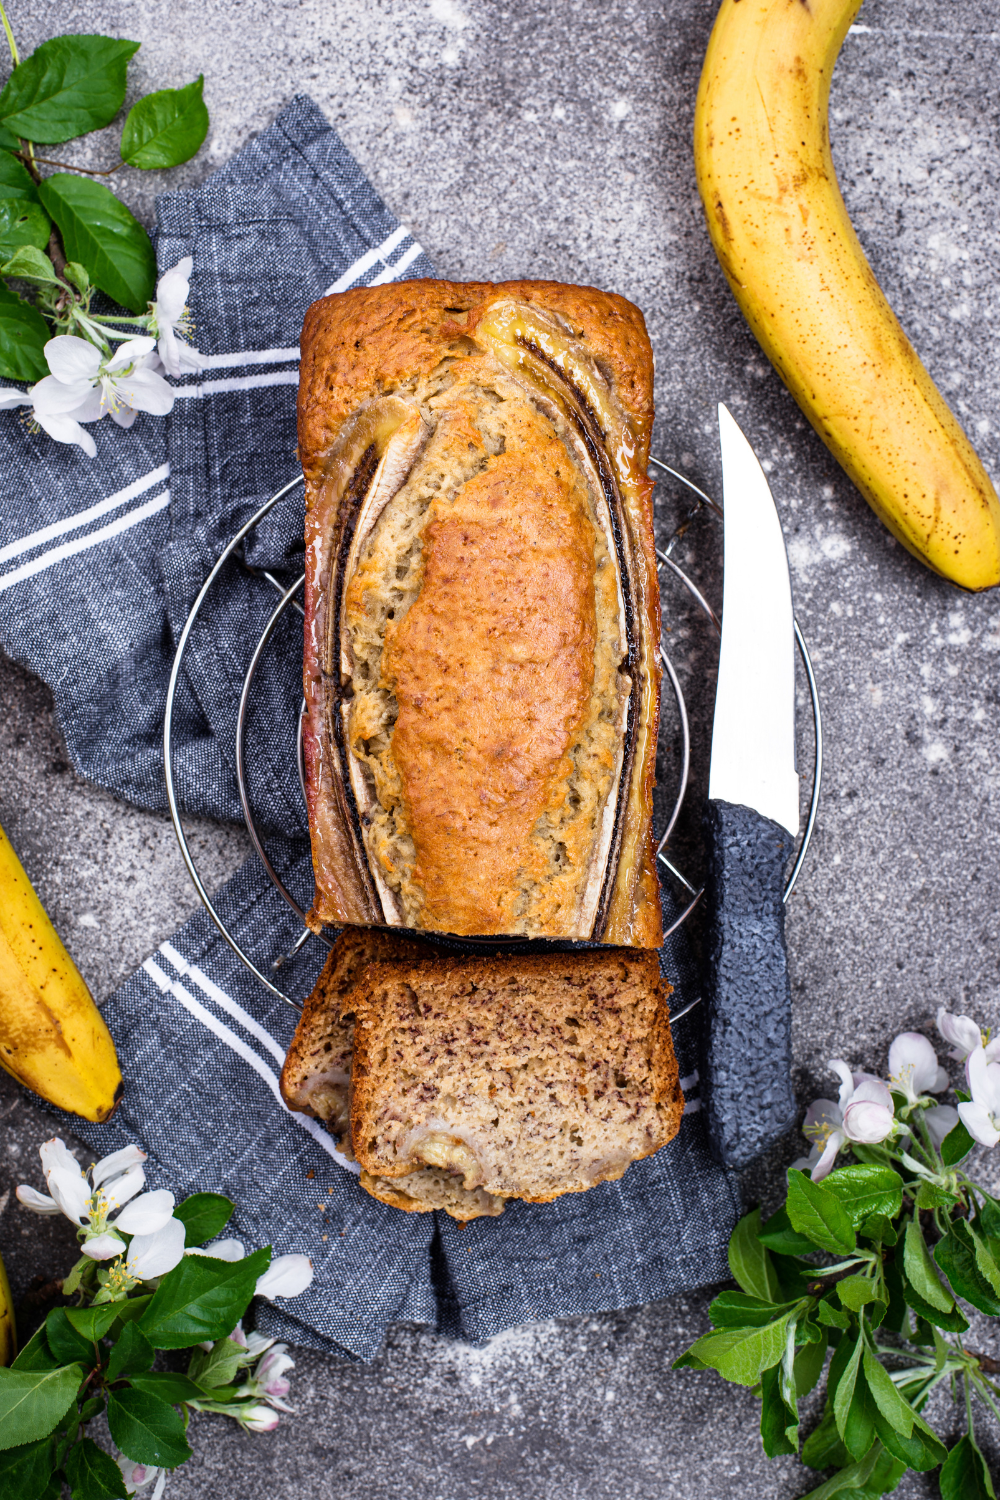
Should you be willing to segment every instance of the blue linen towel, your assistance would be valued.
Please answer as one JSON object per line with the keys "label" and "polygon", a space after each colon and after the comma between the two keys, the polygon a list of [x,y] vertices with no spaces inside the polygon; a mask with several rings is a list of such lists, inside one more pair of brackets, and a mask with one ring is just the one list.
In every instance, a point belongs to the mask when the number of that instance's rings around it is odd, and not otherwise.
{"label": "blue linen towel", "polygon": [[[206,575],[228,540],[270,495],[296,475],[295,396],[299,332],[307,305],[328,291],[434,274],[427,255],[382,203],[312,101],[300,96],[256,140],[197,191],[163,194],[157,203],[160,270],[193,256],[190,302],[205,370],[178,381],[175,408],[167,420],[141,415],[127,435],[108,421],[93,427],[98,458],[29,434],[8,414],[0,427],[8,479],[0,520],[0,647],[49,683],[72,761],[80,774],[125,800],[155,810],[166,805],[161,743],[165,695],[177,639]],[[64,1122],[100,1154],[137,1140],[149,1154],[148,1176],[157,1187],[224,1192],[238,1204],[231,1230],[249,1244],[310,1253],[317,1273],[311,1289],[293,1302],[260,1308],[257,1323],[269,1333],[344,1357],[371,1358],[392,1323],[410,1320],[476,1343],[527,1320],[628,1307],[726,1277],[726,1245],[740,1206],[734,1178],[710,1160],[697,1091],[699,1006],[674,1029],[687,1107],[678,1139],[615,1182],[541,1206],[512,1201],[502,1216],[460,1227],[444,1214],[404,1214],[370,1198],[318,1123],[284,1109],[276,1081],[297,1016],[247,972],[205,913],[199,913],[144,963],[104,1006],[127,1083],[124,1101],[109,1125]],[[241,816],[235,773],[235,712],[250,654],[278,597],[265,572],[287,585],[302,571],[302,496],[299,488],[253,534],[242,561],[226,565],[192,634],[174,713],[175,775],[185,810],[237,821]],[[253,804],[278,871],[304,906],[312,893],[307,824],[295,769],[295,728],[301,689],[301,620],[289,610],[267,652],[254,686],[248,729]],[[232,934],[262,970],[291,948],[302,927],[254,856],[216,899]],[[669,938],[661,956],[678,1011],[697,996],[699,981],[683,929]],[[285,988],[304,996],[326,952],[314,938],[280,970]]]}

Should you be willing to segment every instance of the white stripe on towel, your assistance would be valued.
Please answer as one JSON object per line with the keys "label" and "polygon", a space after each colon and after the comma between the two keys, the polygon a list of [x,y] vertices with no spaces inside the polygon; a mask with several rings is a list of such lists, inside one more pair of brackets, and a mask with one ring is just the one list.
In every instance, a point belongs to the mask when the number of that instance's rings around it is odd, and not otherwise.
{"label": "white stripe on towel", "polygon": [[175,399],[190,398],[200,398],[209,394],[287,385],[298,385],[299,374],[297,369],[278,371],[267,374],[229,377],[201,382],[193,385],[173,387]]}
{"label": "white stripe on towel", "polygon": [[355,1175],[361,1174],[359,1164],[348,1161],[336,1147],[332,1138],[317,1121],[306,1115],[288,1110],[281,1096],[277,1077],[257,1053],[195,998],[183,985],[170,979],[153,959],[149,958],[141,966],[162,992],[171,994],[184,1008],[253,1069],[269,1088],[282,1112],[313,1137],[317,1144],[340,1164]]}
{"label": "white stripe on towel", "polygon": [[285,1050],[247,1011],[220,988],[198,967],[187,962],[171,943],[165,941],[160,947],[159,951],[183,977],[188,977],[211,999],[237,1021],[267,1049],[279,1064],[283,1065],[285,1058]]}
{"label": "white stripe on towel", "polygon": [[282,363],[299,360],[300,356],[299,346],[295,347],[210,355],[200,354],[199,358],[204,369],[228,368],[232,367]]}
{"label": "white stripe on towel", "polygon": [[366,284],[372,287],[392,282],[423,253],[422,246],[415,242],[394,265],[390,266]]}
{"label": "white stripe on towel", "polygon": [[170,500],[170,490],[166,490],[103,528],[62,544],[0,577],[0,593],[5,590],[67,558],[113,538],[167,507]]}
{"label": "white stripe on towel", "polygon": [[406,226],[400,225],[382,244],[366,252],[333,283],[328,287],[323,295],[329,295],[346,290],[371,267],[380,261],[384,261],[404,240],[410,236],[410,232]]}
{"label": "white stripe on towel", "polygon": [[165,463],[118,491],[85,510],[52,523],[26,536],[0,547],[0,562],[35,548],[59,536],[82,527],[135,498],[156,484],[168,479],[170,465]]}

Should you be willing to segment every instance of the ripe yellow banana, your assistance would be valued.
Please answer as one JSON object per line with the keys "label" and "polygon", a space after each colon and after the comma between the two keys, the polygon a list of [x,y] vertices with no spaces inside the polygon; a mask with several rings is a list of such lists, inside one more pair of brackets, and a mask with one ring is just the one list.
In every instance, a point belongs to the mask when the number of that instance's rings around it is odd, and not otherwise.
{"label": "ripe yellow banana", "polygon": [[1000,582],[1000,501],[977,455],[913,349],[875,279],[847,214],[836,180],[828,138],[828,101],[833,65],[861,0],[723,0],[708,47],[697,97],[694,138],[696,173],[712,240],[730,286],[755,335],[811,423],[891,532],[936,572],[968,590],[984,589]]}
{"label": "ripe yellow banana", "polygon": [[0,1065],[27,1087],[59,1107],[93,1122],[109,1118],[122,1092],[122,1080],[112,1039],[87,987],[46,914],[7,837],[0,828]]}
{"label": "ripe yellow banana", "polygon": [[2,1260],[0,1260],[0,1365],[5,1367],[11,1364],[17,1353],[15,1317],[8,1279]]}

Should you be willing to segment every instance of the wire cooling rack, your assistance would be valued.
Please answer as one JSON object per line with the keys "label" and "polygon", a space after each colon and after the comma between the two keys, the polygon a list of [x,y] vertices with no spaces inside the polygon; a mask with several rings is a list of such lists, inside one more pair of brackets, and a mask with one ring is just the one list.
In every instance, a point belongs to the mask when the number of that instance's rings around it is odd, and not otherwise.
{"label": "wire cooling rack", "polygon": [[[304,574],[287,586],[268,571],[253,570],[274,588],[279,598],[255,646],[244,679],[236,718],[236,763],[239,794],[246,826],[256,851],[274,885],[304,924],[291,950],[274,956],[270,974],[263,972],[244,951],[215,906],[199,874],[182,823],[173,763],[173,718],[177,689],[190,636],[215,582],[228,564],[239,561],[247,538],[273,510],[303,485],[300,475],[273,494],[228,542],[202,585],[179,638],[168,687],[164,727],[164,761],[169,809],[185,865],[213,923],[240,960],[265,988],[298,1010],[303,1003],[286,994],[275,981],[283,964],[312,939],[331,947],[333,939],[327,932],[313,933],[305,924],[306,913],[283,882],[269,856],[251,804],[247,783],[247,741],[248,707],[253,683],[276,629],[289,609],[304,613],[298,597],[304,587]],[[661,640],[660,659],[676,704],[681,740],[680,770],[674,801],[665,827],[656,839],[658,864],[682,890],[682,909],[665,932],[666,937],[689,918],[705,891],[690,882],[666,852],[688,790],[691,740],[688,711],[678,674]],[[704,512],[721,522],[722,508],[682,473],[657,459],[649,460],[657,476],[671,476],[688,498],[688,507],[665,546],[655,548],[661,583],[672,576],[686,589],[716,635],[722,633],[719,618],[707,599],[673,555],[695,519]],[[823,763],[822,717],[817,685],[806,641],[796,620],[793,629],[808,686],[814,723],[814,756],[810,802],[805,827],[784,891],[784,902],[790,897],[805,861],[815,824],[820,797]],[[304,800],[305,788],[302,740],[305,703],[302,699],[298,713],[296,765],[288,765],[289,777],[297,776]],[[298,658],[287,661],[288,671],[298,680],[302,664]],[[671,1017],[672,1023],[686,1013],[690,1006]]]}

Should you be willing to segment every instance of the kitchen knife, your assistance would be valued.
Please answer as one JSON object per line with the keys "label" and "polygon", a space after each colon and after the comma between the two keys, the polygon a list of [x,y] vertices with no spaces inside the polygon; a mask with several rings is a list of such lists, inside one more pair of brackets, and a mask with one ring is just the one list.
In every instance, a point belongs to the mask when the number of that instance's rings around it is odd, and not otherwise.
{"label": "kitchen knife", "polygon": [[790,1078],[790,995],[784,929],[783,874],[799,828],[799,791],[794,742],[794,632],[788,563],[780,523],[764,473],[743,433],[725,406],[718,406],[724,485],[724,573],[722,635],[713,730],[708,800],[704,820],[708,849],[707,1024],[704,1091],[712,1153],[726,1165],[741,1169],[792,1126],[797,1111]]}

